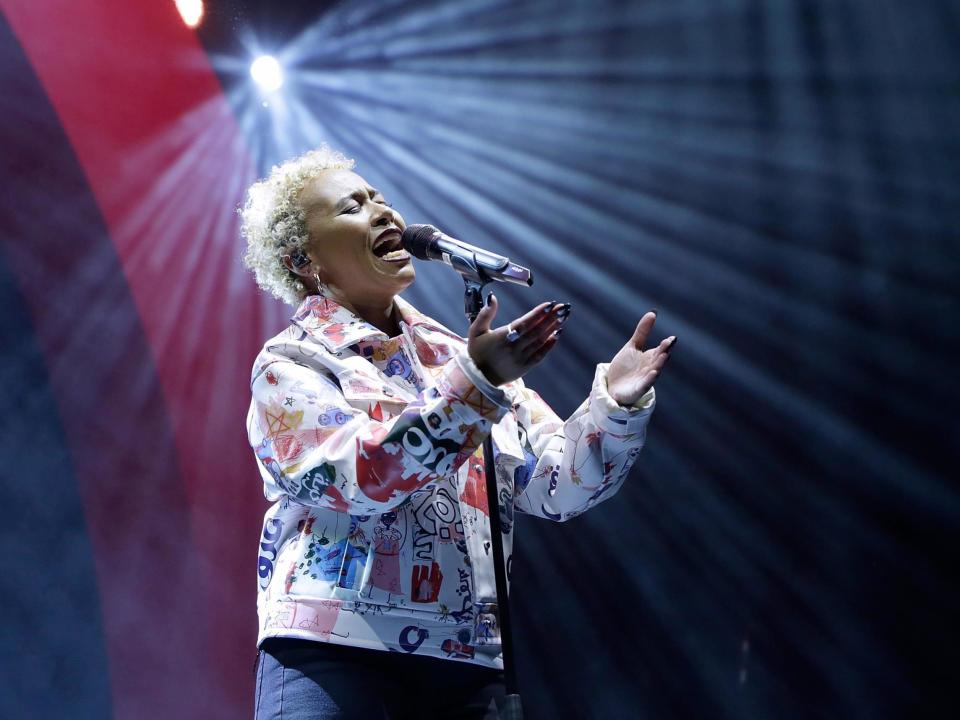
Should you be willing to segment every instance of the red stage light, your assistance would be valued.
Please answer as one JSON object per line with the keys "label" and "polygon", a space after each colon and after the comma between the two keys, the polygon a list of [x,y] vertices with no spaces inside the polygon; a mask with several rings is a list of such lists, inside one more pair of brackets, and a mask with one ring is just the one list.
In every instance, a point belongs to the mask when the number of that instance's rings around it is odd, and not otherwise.
{"label": "red stage light", "polygon": [[175,3],[184,21],[189,27],[193,28],[197,27],[203,18],[204,10],[203,0],[175,0]]}

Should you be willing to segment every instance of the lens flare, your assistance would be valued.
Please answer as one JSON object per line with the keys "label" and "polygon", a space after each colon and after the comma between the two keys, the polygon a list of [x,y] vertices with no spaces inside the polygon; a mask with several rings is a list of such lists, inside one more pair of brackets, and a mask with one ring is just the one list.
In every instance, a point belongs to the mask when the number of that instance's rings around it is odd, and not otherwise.
{"label": "lens flare", "polygon": [[283,83],[283,74],[281,66],[275,58],[268,55],[264,55],[255,59],[250,68],[250,74],[256,84],[265,91],[270,92],[274,91],[281,87]]}

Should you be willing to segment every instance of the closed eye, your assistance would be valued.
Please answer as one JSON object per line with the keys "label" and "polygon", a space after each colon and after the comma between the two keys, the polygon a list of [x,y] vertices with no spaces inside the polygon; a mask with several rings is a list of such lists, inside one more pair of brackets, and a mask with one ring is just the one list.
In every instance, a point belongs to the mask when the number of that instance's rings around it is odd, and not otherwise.
{"label": "closed eye", "polygon": [[371,189],[366,192],[358,191],[342,199],[338,205],[348,202],[352,203],[339,210],[338,214],[354,214],[359,212],[368,198],[372,202],[392,208],[392,204],[386,202],[384,198],[376,191]]}

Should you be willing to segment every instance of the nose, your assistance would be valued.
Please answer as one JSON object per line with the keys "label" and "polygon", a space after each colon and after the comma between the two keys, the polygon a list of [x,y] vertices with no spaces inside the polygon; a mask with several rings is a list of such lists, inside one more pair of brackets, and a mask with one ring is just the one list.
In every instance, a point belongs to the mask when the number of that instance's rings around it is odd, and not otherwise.
{"label": "nose", "polygon": [[391,207],[385,205],[381,205],[379,211],[374,213],[372,219],[372,225],[375,227],[386,226],[392,223],[392,224],[400,226],[400,222],[396,214]]}
{"label": "nose", "polygon": [[389,207],[383,206],[378,213],[374,213],[373,218],[373,225],[378,226],[387,225],[392,217],[392,214]]}

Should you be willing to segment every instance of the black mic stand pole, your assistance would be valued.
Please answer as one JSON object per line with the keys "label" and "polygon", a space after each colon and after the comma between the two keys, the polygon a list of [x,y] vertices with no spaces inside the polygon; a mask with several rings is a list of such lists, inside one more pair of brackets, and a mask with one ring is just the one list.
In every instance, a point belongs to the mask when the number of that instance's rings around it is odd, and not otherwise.
{"label": "black mic stand pole", "polygon": [[[523,714],[518,689],[514,659],[508,592],[500,518],[498,489],[491,431],[484,440],[483,445],[488,511],[490,522],[497,602],[497,611],[503,659],[506,698],[500,717],[504,720],[522,720]],[[465,314],[471,325],[483,307],[483,287],[491,280],[485,279],[483,271],[475,265],[468,269],[455,268],[461,273],[465,284]]]}

